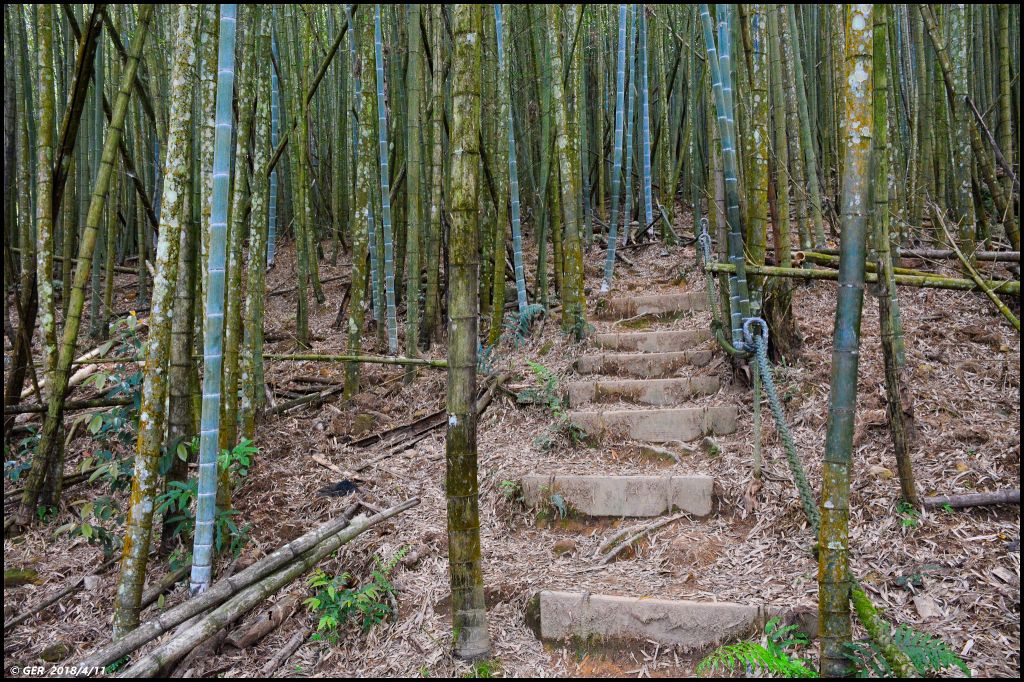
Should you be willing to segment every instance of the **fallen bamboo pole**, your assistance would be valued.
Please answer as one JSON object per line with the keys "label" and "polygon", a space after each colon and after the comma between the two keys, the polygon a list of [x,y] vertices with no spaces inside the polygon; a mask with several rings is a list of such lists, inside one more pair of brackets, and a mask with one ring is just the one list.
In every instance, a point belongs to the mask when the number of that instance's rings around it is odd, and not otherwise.
{"label": "fallen bamboo pole", "polygon": [[237,593],[296,560],[346,529],[359,505],[350,505],[342,515],[323,524],[300,537],[284,545],[239,573],[216,582],[204,592],[160,614],[153,619],[142,624],[119,640],[85,658],[79,666],[79,670],[86,671],[110,664],[190,619],[221,604]]}
{"label": "fallen bamboo pole", "polygon": [[[925,259],[948,260],[956,258],[955,253],[950,249],[920,248],[922,249],[901,249],[893,256],[897,258],[914,258]],[[995,262],[1020,262],[1020,251],[976,251],[974,255],[976,260]],[[838,256],[838,249],[821,247],[816,252],[825,255]]]}
{"label": "fallen bamboo pole", "polygon": [[981,289],[1016,331],[1020,333],[1020,321],[981,278],[977,271],[956,244],[941,215],[941,211],[937,205],[933,204],[933,212],[938,219],[940,226],[953,248],[962,265],[976,285]]}
{"label": "fallen bamboo pole", "polygon": [[[898,285],[922,288],[968,291],[982,291],[975,282],[970,280],[931,276],[894,275]],[[774,266],[758,266],[747,263],[748,273],[774,277],[783,277],[814,280],[838,280],[838,272],[834,270],[789,268]],[[1020,281],[1006,281],[1002,282],[986,281],[985,283],[994,293],[1020,296]],[[710,263],[707,268],[713,272],[733,273],[736,266],[720,263]],[[865,280],[868,284],[877,282],[877,273],[865,273]]]}
{"label": "fallen bamboo pole", "polygon": [[397,365],[422,366],[437,368],[447,368],[447,360],[436,360],[420,358],[413,358],[394,356],[330,355],[306,354],[263,354],[264,360],[273,361],[306,361],[339,363],[343,362],[370,363]]}
{"label": "fallen bamboo pole", "polygon": [[319,543],[296,559],[273,573],[253,583],[239,591],[211,612],[195,622],[191,627],[137,661],[118,675],[123,678],[150,677],[155,675],[162,669],[171,665],[204,641],[248,612],[258,604],[303,575],[324,558],[370,528],[419,504],[419,498],[414,498],[365,519],[356,522]]}
{"label": "fallen bamboo pole", "polygon": [[[114,407],[134,404],[136,397],[134,395],[126,397],[100,398],[65,402],[64,412],[101,407]],[[21,403],[4,407],[4,415],[8,415],[32,413],[45,413],[48,408],[46,404],[31,404]]]}
{"label": "fallen bamboo pole", "polygon": [[[421,358],[411,358],[399,356],[373,356],[318,354],[263,354],[264,361],[296,362],[363,363],[397,365],[422,366],[443,369],[447,367],[447,361]],[[145,358],[137,357],[102,357],[75,361],[71,364],[125,364],[142,362]],[[202,356],[193,356],[193,360],[201,360]]]}
{"label": "fallen bamboo pole", "polygon": [[992,492],[960,494],[955,495],[924,497],[922,503],[926,509],[947,507],[960,508],[1001,504],[1020,504],[1020,489],[1015,489]]}
{"label": "fallen bamboo pole", "polygon": [[[838,267],[840,257],[818,252],[808,251],[796,251],[793,256],[793,265],[795,266],[805,261],[827,265],[834,267]],[[931,273],[921,271],[907,268],[895,267],[894,265],[893,270],[895,274],[901,274],[915,276],[931,276]],[[877,273],[877,266],[874,262],[866,261],[865,266],[866,272]]]}

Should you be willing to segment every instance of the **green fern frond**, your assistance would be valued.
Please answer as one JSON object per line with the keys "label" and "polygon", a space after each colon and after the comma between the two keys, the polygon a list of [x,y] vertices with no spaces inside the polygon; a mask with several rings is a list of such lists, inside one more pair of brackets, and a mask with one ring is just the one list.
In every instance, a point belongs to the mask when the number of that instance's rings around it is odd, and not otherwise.
{"label": "green fern frond", "polygon": [[[951,668],[956,668],[968,676],[972,675],[966,663],[949,648],[943,641],[901,624],[891,635],[893,643],[906,654],[917,671],[922,675],[938,673]],[[894,673],[876,644],[871,639],[849,643],[846,648],[847,656],[858,667],[858,677],[866,677],[872,675],[879,677],[893,677]]]}
{"label": "green fern frond", "polygon": [[719,647],[699,663],[696,670],[698,676],[706,676],[710,674],[732,672],[739,668],[749,672],[765,673],[780,677],[799,678],[818,678],[816,671],[805,666],[805,661],[798,659],[791,659],[780,649],[774,651],[755,642],[744,641],[736,644]]}

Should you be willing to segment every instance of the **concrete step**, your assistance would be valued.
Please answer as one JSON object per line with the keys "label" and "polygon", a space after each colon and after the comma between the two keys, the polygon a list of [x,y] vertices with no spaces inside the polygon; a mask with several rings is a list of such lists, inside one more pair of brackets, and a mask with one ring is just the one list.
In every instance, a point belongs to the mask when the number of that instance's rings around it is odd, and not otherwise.
{"label": "concrete step", "polygon": [[597,347],[608,350],[630,352],[666,352],[686,350],[712,339],[712,335],[709,331],[701,329],[694,330],[640,332],[630,333],[602,333],[593,335],[593,341]]}
{"label": "concrete step", "polygon": [[684,366],[705,366],[712,360],[712,350],[689,350],[683,351],[656,353],[607,353],[581,356],[575,363],[575,369],[579,374],[588,375],[600,374],[646,378],[667,378]]}
{"label": "concrete step", "polygon": [[761,606],[722,602],[700,602],[603,595],[579,592],[541,591],[531,599],[527,617],[532,619],[535,632],[544,640],[584,642],[599,645],[613,645],[617,642],[652,640],[664,645],[680,647],[685,650],[701,650],[726,641],[734,641],[759,632],[764,625],[778,610]]}
{"label": "concrete step", "polygon": [[567,383],[569,407],[578,407],[585,404],[620,401],[643,405],[662,406],[678,405],[695,396],[711,394],[719,390],[720,383],[717,376],[700,376],[688,378],[636,380],[578,381]]}
{"label": "concrete step", "polygon": [[685,314],[703,311],[707,309],[707,297],[703,292],[687,292],[674,294],[644,295],[606,299],[606,304],[599,306],[598,315],[603,319],[623,319],[641,316],[672,317]]}
{"label": "concrete step", "polygon": [[608,435],[618,436],[633,440],[660,443],[671,441],[694,441],[706,435],[723,435],[733,433],[736,428],[737,410],[736,406],[718,406],[706,408],[684,408],[645,410],[583,411],[572,411],[567,414],[571,423],[593,437]]}
{"label": "concrete step", "polygon": [[624,476],[531,474],[523,477],[521,483],[524,499],[529,507],[548,507],[552,494],[560,494],[572,511],[585,516],[602,517],[649,517],[677,511],[685,511],[697,516],[708,516],[712,509],[713,478],[709,476],[697,475],[671,476]]}

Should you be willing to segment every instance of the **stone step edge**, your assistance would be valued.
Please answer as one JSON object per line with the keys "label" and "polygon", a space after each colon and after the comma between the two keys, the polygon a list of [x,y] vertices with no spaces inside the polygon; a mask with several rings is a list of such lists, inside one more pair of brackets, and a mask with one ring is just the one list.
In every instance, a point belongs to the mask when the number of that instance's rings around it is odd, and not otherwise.
{"label": "stone step edge", "polygon": [[699,474],[684,475],[565,475],[535,473],[520,477],[524,502],[531,508],[550,506],[551,496],[557,493],[562,496],[568,512],[591,517],[653,517],[679,510],[702,518],[712,513],[714,482],[713,477]]}
{"label": "stone step edge", "polygon": [[644,642],[652,640],[664,645],[677,646],[686,651],[703,650],[729,640],[733,641],[759,633],[770,618],[780,613],[783,609],[761,605],[748,605],[729,602],[708,602],[608,595],[550,590],[540,590],[531,597],[527,606],[527,623],[541,640],[556,642],[572,641],[577,644],[599,647],[626,642]]}

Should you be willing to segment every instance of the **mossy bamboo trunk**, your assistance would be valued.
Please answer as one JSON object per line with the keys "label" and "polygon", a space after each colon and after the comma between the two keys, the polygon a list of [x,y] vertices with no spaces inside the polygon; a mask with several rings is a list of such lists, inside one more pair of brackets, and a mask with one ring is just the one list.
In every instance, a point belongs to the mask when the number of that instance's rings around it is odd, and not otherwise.
{"label": "mossy bamboo trunk", "polygon": [[119,638],[138,625],[152,530],[152,520],[160,485],[159,460],[164,442],[171,335],[181,236],[184,223],[190,220],[189,205],[191,162],[192,95],[194,79],[196,7],[183,3],[178,9],[174,38],[175,52],[171,82],[170,125],[165,158],[163,201],[149,324],[150,329],[145,348],[145,365],[134,472],[127,516],[114,618],[114,639]]}
{"label": "mossy bamboo trunk", "polygon": [[855,423],[867,226],[869,215],[870,154],[872,139],[872,12],[870,4],[847,7],[846,76],[844,125],[846,133],[839,288],[834,333],[828,421],[825,445],[821,507],[821,525],[818,549],[819,573],[820,668],[823,676],[845,676],[851,667],[844,647],[851,641],[849,547],[849,511],[853,437]]}
{"label": "mossy bamboo trunk", "polygon": [[479,265],[477,216],[479,191],[480,97],[480,72],[482,28],[482,6],[462,4],[453,8],[454,52],[452,74],[453,111],[451,196],[449,209],[451,216],[449,307],[448,384],[447,395],[448,428],[446,436],[446,479],[449,569],[452,594],[451,604],[456,656],[471,660],[486,658],[490,652],[481,561],[475,413],[478,284],[477,275]]}
{"label": "mossy bamboo trunk", "polygon": [[[85,286],[89,279],[92,255],[110,183],[114,159],[117,153],[140,56],[144,46],[154,6],[144,5],[140,11],[131,53],[124,69],[100,163],[84,225],[61,344],[48,403],[48,409],[16,520],[19,526],[27,526],[35,515],[35,506],[49,462],[57,451],[55,446],[63,420],[63,407],[85,299]],[[60,482],[50,488],[59,496]]]}

